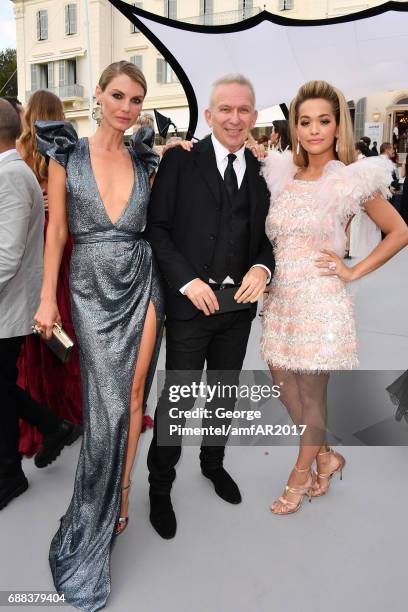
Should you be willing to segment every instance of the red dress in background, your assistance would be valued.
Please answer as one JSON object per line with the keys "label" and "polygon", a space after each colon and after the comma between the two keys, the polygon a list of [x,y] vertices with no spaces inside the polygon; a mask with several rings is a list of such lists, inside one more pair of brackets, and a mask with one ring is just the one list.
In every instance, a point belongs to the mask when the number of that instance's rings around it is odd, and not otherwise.
{"label": "red dress in background", "polygon": [[[72,239],[69,234],[62,258],[57,287],[57,301],[63,327],[74,342],[75,346],[69,363],[63,364],[41,340],[38,336],[33,335],[27,336],[23,344],[17,365],[19,370],[18,384],[23,388],[38,402],[45,405],[62,417],[76,423],[82,423],[82,395],[78,349],[72,323],[69,282],[69,270],[72,248]],[[43,438],[36,428],[20,419],[20,452],[30,457],[39,449]],[[45,232],[48,224],[48,215],[46,212],[45,225]]]}

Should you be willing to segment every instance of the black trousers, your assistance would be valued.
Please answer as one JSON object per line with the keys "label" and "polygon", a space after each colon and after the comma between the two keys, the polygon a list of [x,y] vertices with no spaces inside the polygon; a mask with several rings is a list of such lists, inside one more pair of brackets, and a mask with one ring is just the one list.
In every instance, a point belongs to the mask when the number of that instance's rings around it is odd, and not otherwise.
{"label": "black trousers", "polygon": [[19,417],[37,428],[42,435],[48,435],[56,429],[62,420],[59,416],[46,407],[33,400],[28,393],[19,387],[16,383],[18,375],[17,362],[24,336],[0,339],[0,475],[13,475],[21,471],[21,456],[18,451],[19,443]]}
{"label": "black trousers", "polygon": [[[171,439],[177,443],[171,446],[163,444],[161,432],[167,434],[169,425],[175,422],[169,415],[169,410],[175,406],[169,402],[169,386],[175,384],[181,385],[186,384],[199,383],[206,363],[207,367],[207,384],[238,384],[247,346],[252,320],[250,309],[210,316],[206,316],[200,312],[195,318],[185,321],[170,319],[166,320],[166,383],[157,405],[154,422],[154,433],[148,456],[149,481],[152,492],[164,495],[169,494],[176,475],[175,467],[181,455],[181,437]],[[222,466],[227,438],[217,438],[215,446],[213,440],[203,439],[201,447],[200,460],[202,468],[209,470]],[[229,425],[231,419],[215,419],[214,415],[209,418],[203,418],[202,427]],[[194,397],[186,397],[178,402],[177,409],[188,410],[193,408],[195,401]],[[227,409],[233,409],[236,399],[232,397],[221,405]],[[184,427],[185,418],[180,417],[175,423]],[[205,406],[211,410],[211,404]]]}

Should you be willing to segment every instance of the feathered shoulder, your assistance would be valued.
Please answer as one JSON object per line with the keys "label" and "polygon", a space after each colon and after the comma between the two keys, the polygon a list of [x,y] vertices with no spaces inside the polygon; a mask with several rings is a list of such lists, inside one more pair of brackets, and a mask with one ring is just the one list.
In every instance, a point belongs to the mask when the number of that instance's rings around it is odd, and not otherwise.
{"label": "feathered shoulder", "polygon": [[276,199],[280,193],[284,190],[287,185],[293,179],[299,168],[293,163],[293,155],[291,151],[280,152],[274,151],[269,151],[267,156],[261,163],[261,174],[264,178],[271,195],[272,200]]}
{"label": "feathered shoulder", "polygon": [[392,181],[392,174],[393,166],[391,161],[381,157],[364,158],[346,166],[340,162],[336,161],[329,162],[326,166],[319,191],[319,197],[323,203],[340,212],[342,216],[349,217],[359,212],[364,203],[376,194],[380,194],[386,199],[389,195],[389,187]]}

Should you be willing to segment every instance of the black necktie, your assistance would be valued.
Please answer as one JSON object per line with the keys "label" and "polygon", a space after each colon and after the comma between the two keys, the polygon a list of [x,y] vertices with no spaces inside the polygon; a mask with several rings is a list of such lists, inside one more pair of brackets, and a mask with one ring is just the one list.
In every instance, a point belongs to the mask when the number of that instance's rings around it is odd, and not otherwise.
{"label": "black necktie", "polygon": [[235,154],[231,153],[228,156],[228,164],[224,174],[224,181],[226,189],[230,199],[233,200],[238,192],[238,184],[237,177],[235,171],[233,167],[233,163],[237,157]]}

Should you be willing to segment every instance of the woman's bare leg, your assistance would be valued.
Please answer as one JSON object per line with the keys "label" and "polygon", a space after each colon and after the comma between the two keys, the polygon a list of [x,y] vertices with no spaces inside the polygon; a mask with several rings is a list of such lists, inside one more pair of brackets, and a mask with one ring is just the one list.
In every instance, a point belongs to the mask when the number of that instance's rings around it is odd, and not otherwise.
{"label": "woman's bare leg", "polygon": [[[153,354],[156,341],[157,328],[155,311],[153,303],[150,302],[147,311],[143,330],[131,389],[131,393],[128,436],[125,463],[122,481],[122,487],[126,487],[129,483],[136,452],[138,440],[141,432],[143,416],[143,402],[145,385],[146,379]],[[124,517],[128,516],[128,509],[129,487],[121,492],[120,516]],[[117,529],[122,530],[125,526],[119,525]]]}
{"label": "woman's bare leg", "polygon": [[272,377],[274,385],[278,385],[280,388],[280,400],[287,410],[294,424],[299,425],[302,423],[302,404],[295,373],[288,370],[277,369],[270,365],[269,367]]}
{"label": "woman's bare leg", "polygon": [[[301,439],[296,464],[289,477],[288,486],[294,489],[300,489],[311,481],[311,467],[317,455],[325,445],[326,436],[327,394],[327,386],[329,374],[297,374],[291,373],[290,377],[284,378],[283,392],[281,396],[282,402],[286,405],[291,416],[295,423],[306,425],[306,429]],[[286,491],[283,497],[292,503],[288,506],[278,499],[272,506],[273,511],[279,513],[284,512],[289,508],[295,506],[301,495]],[[277,385],[279,376],[273,377]]]}

